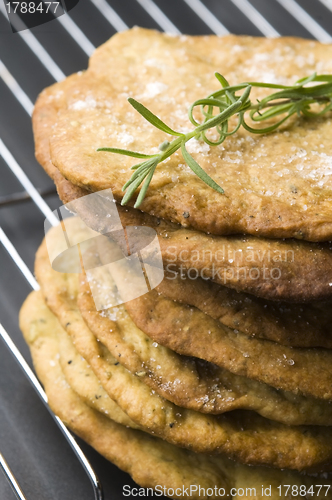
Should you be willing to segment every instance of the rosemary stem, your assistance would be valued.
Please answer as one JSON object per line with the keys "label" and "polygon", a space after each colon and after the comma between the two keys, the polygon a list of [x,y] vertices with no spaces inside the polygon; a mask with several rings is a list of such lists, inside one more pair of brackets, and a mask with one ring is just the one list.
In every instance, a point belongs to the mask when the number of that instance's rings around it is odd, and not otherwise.
{"label": "rosemary stem", "polygon": [[[253,134],[265,134],[273,132],[287,120],[296,114],[308,118],[320,117],[327,113],[332,111],[332,75],[326,74],[318,75],[314,73],[297,81],[293,86],[261,82],[246,82],[231,86],[222,74],[214,73],[222,88],[203,98],[197,100],[189,107],[188,114],[190,121],[195,128],[187,133],[182,133],[171,128],[142,104],[132,98],[127,99],[137,112],[151,124],[165,133],[175,137],[170,143],[167,139],[163,144],[166,148],[162,147],[158,154],[149,155],[117,148],[99,148],[98,151],[106,151],[112,153],[125,155],[143,160],[142,162],[132,166],[133,174],[123,187],[126,192],[122,200],[122,204],[126,204],[134,194],[137,188],[141,185],[141,189],[135,204],[136,208],[140,205],[144,198],[158,164],[164,161],[181,148],[182,155],[186,163],[197,176],[210,187],[220,193],[224,193],[223,189],[205,172],[187,150],[185,144],[192,138],[200,139],[210,146],[216,146],[220,144],[228,137],[236,133],[241,126],[247,131]],[[259,100],[254,105],[249,98],[252,87],[274,89],[273,93]],[[254,128],[246,122],[245,116],[247,112],[252,122],[262,122],[279,117],[265,127]],[[196,107],[200,108],[203,119],[199,122],[194,115],[194,111]],[[229,119],[237,117],[237,125],[229,131]],[[217,139],[207,137],[206,132],[212,129],[216,131]],[[310,107],[315,104],[320,104],[319,110]],[[235,95],[242,90],[242,95]],[[317,82],[321,84],[312,85]]]}

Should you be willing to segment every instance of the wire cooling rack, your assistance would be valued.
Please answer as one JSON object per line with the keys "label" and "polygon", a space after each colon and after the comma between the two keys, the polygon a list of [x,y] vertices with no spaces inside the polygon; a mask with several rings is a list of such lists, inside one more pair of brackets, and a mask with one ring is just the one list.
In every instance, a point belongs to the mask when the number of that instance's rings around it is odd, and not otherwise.
{"label": "wire cooling rack", "polygon": [[1,267],[0,336],[4,342],[0,345],[0,467],[4,473],[0,478],[0,499],[15,498],[23,500],[87,499],[106,500],[123,498],[122,489],[123,484],[133,484],[130,478],[107,462],[84,443],[74,437],[51,411],[45,412],[34,391],[47,407],[47,398],[32,370],[29,353],[18,330],[17,319],[19,308],[28,292],[39,287],[32,273],[35,252],[43,236],[43,219],[47,218],[51,224],[57,223],[52,212],[60,204],[53,185],[34,159],[30,119],[36,97],[43,88],[87,66],[87,60],[95,48],[115,33],[136,25],[177,33],[222,35],[230,33],[277,37],[283,35],[301,36],[332,43],[332,0],[108,0],[81,0],[73,10],[48,24],[13,34],[10,28],[3,1],[0,0],[0,232],[0,257]]}

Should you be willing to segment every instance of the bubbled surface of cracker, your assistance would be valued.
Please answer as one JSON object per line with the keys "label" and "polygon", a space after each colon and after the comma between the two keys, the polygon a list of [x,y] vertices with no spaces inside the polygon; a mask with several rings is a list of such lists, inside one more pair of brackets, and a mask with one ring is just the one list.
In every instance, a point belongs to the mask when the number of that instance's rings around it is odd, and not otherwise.
{"label": "bubbled surface of cracker", "polygon": [[[314,73],[332,73],[332,45],[294,38],[272,39],[230,36],[224,37],[192,37],[180,38],[136,28],[116,35],[97,50],[91,58],[89,68],[71,88],[66,83],[43,93],[37,106],[35,118],[38,128],[39,116],[52,99],[60,103],[50,142],[52,162],[69,181],[91,192],[111,187],[118,201],[123,197],[122,187],[129,178],[132,161],[124,157],[96,151],[98,147],[113,146],[149,153],[165,139],[165,134],[147,123],[126,101],[129,96],[138,99],[172,127],[183,130],[192,129],[186,114],[189,103],[216,90],[219,85],[213,74],[217,70],[224,74],[232,84],[249,80],[278,81],[284,84],[293,84],[296,79]],[[225,195],[221,195],[207,186],[185,166],[181,154],[175,155],[158,168],[141,208],[146,212],[180,223],[184,222],[184,212],[190,215],[185,221],[190,227],[215,234],[245,233],[270,237],[292,237],[314,241],[330,240],[332,234],[330,161],[332,149],[330,140],[331,120],[329,115],[315,120],[296,119],[288,126],[273,134],[253,136],[241,129],[220,146],[208,148],[202,143],[191,144],[193,156],[207,173],[225,189]],[[252,97],[263,97],[254,90]],[[56,98],[59,92],[64,92],[65,97]]]}

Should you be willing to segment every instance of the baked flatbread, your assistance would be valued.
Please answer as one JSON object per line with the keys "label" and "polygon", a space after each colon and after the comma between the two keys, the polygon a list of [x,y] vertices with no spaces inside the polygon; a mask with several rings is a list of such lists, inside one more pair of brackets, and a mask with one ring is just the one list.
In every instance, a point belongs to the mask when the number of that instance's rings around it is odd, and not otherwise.
{"label": "baked flatbread", "polygon": [[[326,279],[329,273],[330,259],[332,265],[332,253],[329,249],[315,248],[305,242],[280,243],[272,240],[259,242],[258,239],[238,239],[206,236],[201,233],[177,228],[135,210],[118,207],[120,217],[124,228],[128,226],[147,226],[155,230],[159,238],[160,250],[163,256],[165,279],[157,286],[157,290],[170,298],[194,305],[229,327],[234,327],[251,336],[272,340],[282,344],[297,347],[332,347],[331,326],[332,315],[330,301],[300,304],[263,300],[252,295],[230,289],[229,286],[276,298],[280,294],[291,294],[292,298],[307,297],[313,292],[316,297],[319,293],[320,284],[310,286],[311,279],[317,278],[319,283],[325,283],[322,288],[330,296],[332,288]],[[264,268],[275,251],[281,255],[293,254],[294,264],[288,265],[279,261],[274,265],[282,267],[281,279],[271,280],[257,280],[250,279],[251,272],[257,270],[264,275]],[[99,255],[103,265],[114,261],[114,240],[127,256],[123,235],[116,237],[120,233],[112,231],[108,242],[106,237],[96,238]],[[237,275],[237,263],[227,256],[227,249],[234,255],[241,255],[242,247],[258,259],[246,264],[244,269],[238,262],[240,271]],[[146,243],[142,237],[130,237],[130,249],[133,254],[145,247]],[[210,279],[205,279],[209,269],[213,274],[213,268],[220,268],[222,278],[227,277],[227,268],[234,271],[225,281],[218,279],[218,274]],[[87,224],[94,226],[89,215],[95,213],[93,204],[84,214]],[[97,227],[104,234],[105,228],[102,220]],[[154,263],[154,255],[149,255],[149,263]],[[266,255],[266,263],[259,257]],[[318,278],[320,271],[322,280]],[[232,262],[228,263],[228,257]]]}
{"label": "baked flatbread", "polygon": [[236,329],[249,336],[273,341],[291,347],[317,347],[332,348],[332,302],[317,302],[309,304],[291,304],[284,302],[274,302],[260,299],[248,294],[240,293],[212,282],[198,278],[191,281],[186,275],[167,273],[165,279],[155,288],[165,296],[176,301],[194,306],[226,326]]}
{"label": "baked flatbread", "polygon": [[[127,311],[136,325],[155,341],[181,354],[198,357],[209,361],[234,373],[263,382],[276,388],[316,398],[332,400],[331,383],[332,350],[317,348],[308,349],[287,347],[264,339],[249,337],[240,330],[228,328],[221,322],[208,315],[202,306],[203,311],[198,308],[174,302],[161,294],[156,290],[151,291],[133,300],[128,301],[125,296],[122,297]],[[123,259],[117,261],[117,266],[107,267],[119,290],[128,279],[128,267]],[[98,238],[99,254],[102,259],[106,257],[105,252],[111,250],[111,244],[104,238]],[[104,268],[100,268],[99,282],[103,282]]]}
{"label": "baked flatbread", "polygon": [[93,371],[85,360],[76,350],[69,336],[66,332],[60,325],[57,319],[45,305],[44,310],[40,305],[40,314],[43,313],[47,318],[48,323],[57,336],[59,345],[59,360],[61,368],[66,379],[71,387],[88,406],[97,410],[118,423],[136,429],[140,427],[129,418],[109,396],[103,388]]}
{"label": "baked flatbread", "polygon": [[[137,210],[119,207],[118,211],[123,226],[146,226],[154,229],[157,233],[165,270],[174,275],[176,271],[187,275],[191,279],[201,278],[206,280],[210,279],[218,284],[249,293],[270,300],[285,300],[289,302],[305,302],[332,297],[332,257],[331,244],[317,244],[294,240],[274,240],[249,236],[216,236],[185,228],[145,214]],[[84,203],[73,205],[86,224],[96,230],[104,233],[108,231],[116,238],[113,228],[107,217],[108,204],[104,205],[98,198],[90,201],[86,199]],[[137,231],[137,236],[131,238],[130,249],[132,253],[144,247],[144,240]],[[152,264],[154,256],[150,256]]]}
{"label": "baked flatbread", "polygon": [[[332,45],[294,38],[273,39],[230,36],[178,37],[138,28],[115,35],[93,54],[88,71],[43,92],[37,104],[34,116],[38,156],[40,148],[38,141],[45,131],[40,129],[47,116],[50,107],[55,107],[59,113],[50,138],[51,161],[69,181],[89,191],[97,191],[111,187],[118,202],[123,198],[122,187],[129,178],[132,159],[95,150],[100,147],[121,147],[151,154],[168,137],[144,120],[126,101],[129,96],[135,97],[171,126],[185,131],[193,129],[186,115],[189,104],[217,89],[219,85],[213,74],[217,69],[233,84],[250,80],[292,84],[299,78],[314,73],[332,73]],[[211,148],[196,141],[190,146],[193,156],[212,178],[225,189],[224,196],[207,187],[185,164],[181,154],[175,155],[158,167],[142,207],[143,211],[213,234],[229,234],[244,233],[275,238],[293,237],[313,241],[323,241],[332,239],[331,193],[332,183],[330,174],[332,150],[330,138],[331,125],[330,116],[318,119],[300,119],[271,135],[254,136],[241,129],[219,146]],[[251,97],[263,97],[254,90]]]}

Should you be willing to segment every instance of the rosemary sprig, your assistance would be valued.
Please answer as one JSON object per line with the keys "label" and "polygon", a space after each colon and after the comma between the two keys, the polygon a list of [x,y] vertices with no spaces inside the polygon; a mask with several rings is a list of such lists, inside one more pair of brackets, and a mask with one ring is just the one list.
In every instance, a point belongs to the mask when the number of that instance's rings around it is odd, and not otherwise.
{"label": "rosemary sprig", "polygon": [[[172,129],[143,105],[131,97],[128,102],[150,123],[167,134],[176,137],[170,142],[166,139],[159,147],[160,153],[148,155],[137,152],[116,148],[101,147],[96,151],[105,151],[145,160],[140,163],[136,164],[130,168],[135,171],[123,187],[126,192],[122,200],[122,205],[126,204],[132,197],[139,186],[142,185],[134,207],[139,207],[144,198],[157,166],[180,148],[185,162],[202,181],[223,195],[224,191],[200,166],[189,153],[185,145],[192,138],[200,139],[210,146],[215,146],[220,144],[229,136],[235,133],[242,126],[248,131],[255,134],[266,134],[274,131],[294,114],[310,118],[320,116],[332,109],[332,75],[313,75],[299,80],[292,86],[255,82],[247,82],[231,86],[221,74],[214,73],[222,87],[205,98],[197,100],[190,106],[188,113],[189,119],[195,127],[191,132],[185,134]],[[254,104],[249,99],[252,87],[269,88],[278,90]],[[255,122],[260,122],[281,116],[279,120],[263,128],[253,128],[245,120],[245,112],[249,112],[250,119]],[[194,110],[199,105],[203,120],[199,123],[194,117]],[[229,120],[234,115],[238,116],[237,125],[229,131]],[[214,128],[217,135],[216,141],[206,136],[206,132]],[[311,110],[314,103],[322,106],[316,111]],[[235,93],[243,90],[242,96]],[[317,85],[313,85],[314,82],[321,82]]]}

